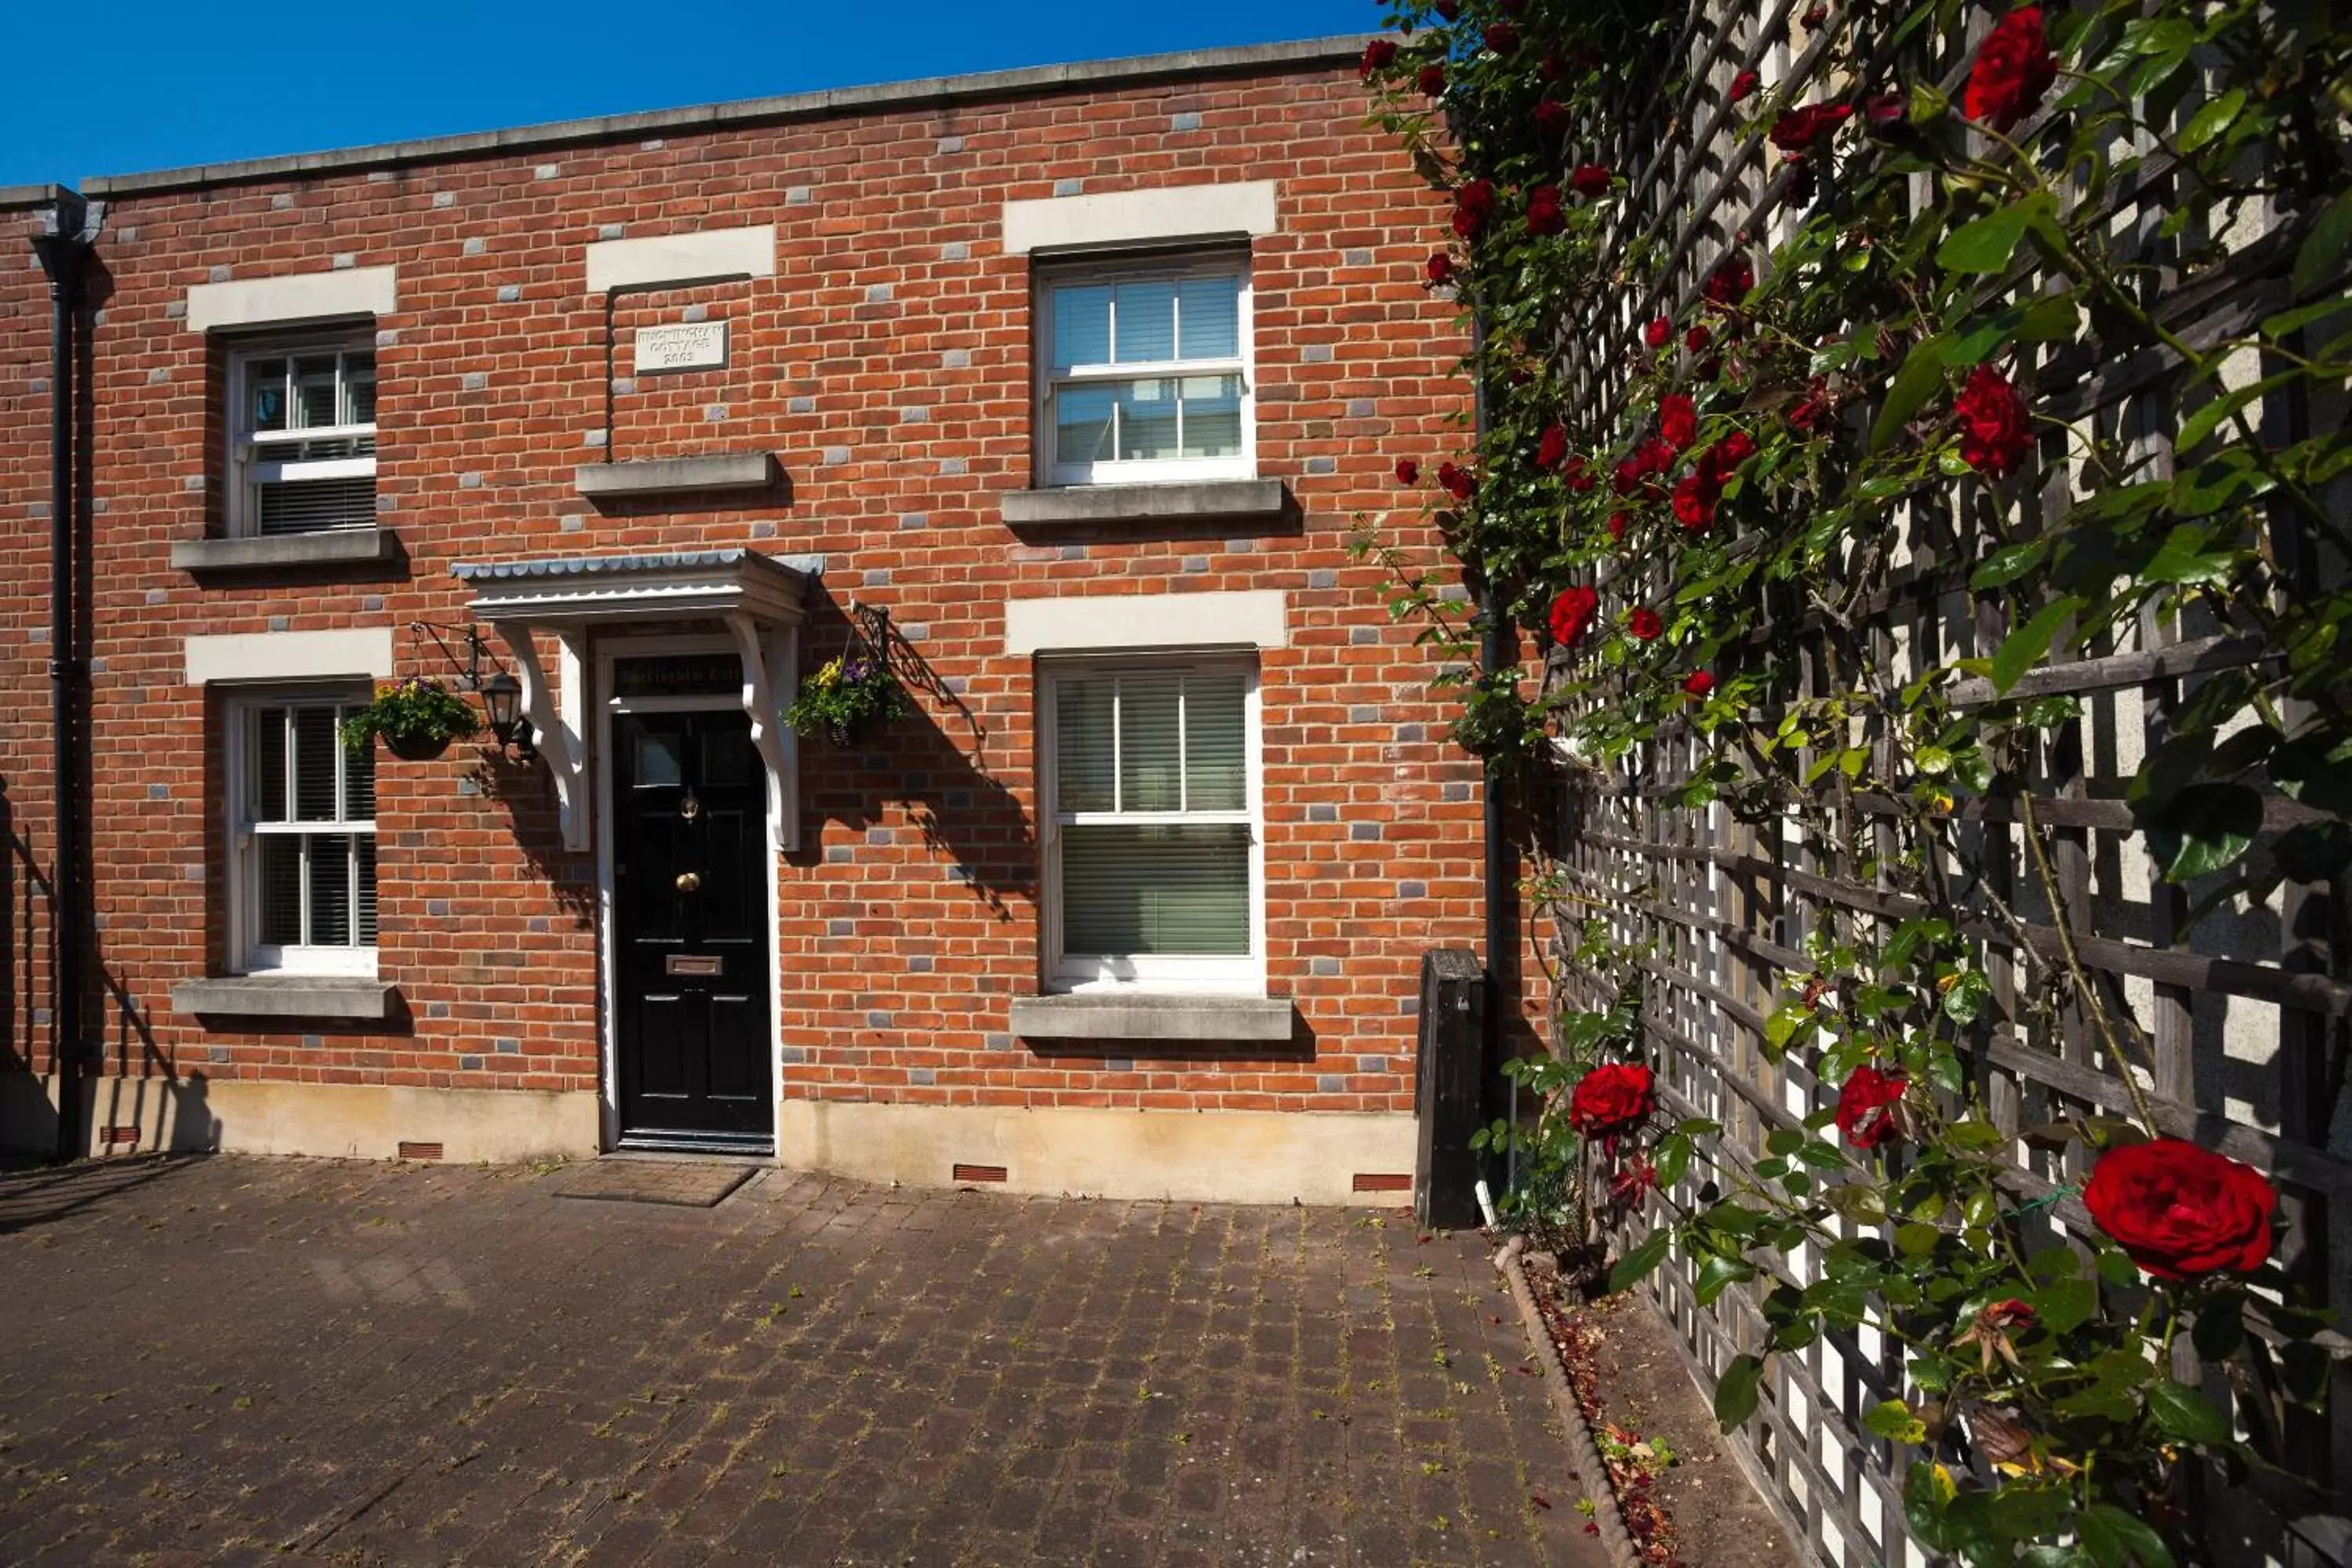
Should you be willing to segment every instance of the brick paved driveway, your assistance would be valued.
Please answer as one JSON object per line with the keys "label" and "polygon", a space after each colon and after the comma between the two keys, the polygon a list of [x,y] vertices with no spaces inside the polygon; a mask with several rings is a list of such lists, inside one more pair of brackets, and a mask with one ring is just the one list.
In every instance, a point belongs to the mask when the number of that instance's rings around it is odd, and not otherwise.
{"label": "brick paved driveway", "polygon": [[546,1173],[222,1157],[130,1162],[0,1176],[0,1563],[678,1563],[1596,1564],[1541,1381],[1528,1374],[1518,1324],[1474,1237],[1419,1238],[1408,1221],[1349,1211],[1128,1204],[885,1190],[766,1170],[714,1210],[556,1199]]}

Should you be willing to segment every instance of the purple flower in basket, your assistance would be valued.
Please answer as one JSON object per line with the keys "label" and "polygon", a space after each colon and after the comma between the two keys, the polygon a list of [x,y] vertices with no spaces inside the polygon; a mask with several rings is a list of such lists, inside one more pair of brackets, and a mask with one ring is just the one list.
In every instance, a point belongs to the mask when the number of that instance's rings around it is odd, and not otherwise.
{"label": "purple flower in basket", "polygon": [[875,672],[872,661],[864,656],[858,656],[848,660],[845,666],[843,675],[845,681],[851,684],[862,684],[870,679]]}

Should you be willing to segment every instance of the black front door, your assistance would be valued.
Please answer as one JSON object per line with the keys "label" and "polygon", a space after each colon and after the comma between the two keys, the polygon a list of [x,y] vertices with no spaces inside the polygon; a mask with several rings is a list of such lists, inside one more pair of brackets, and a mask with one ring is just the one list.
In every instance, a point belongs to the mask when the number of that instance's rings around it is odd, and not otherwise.
{"label": "black front door", "polygon": [[617,1050],[621,1139],[629,1145],[772,1151],[773,1103],[765,878],[773,874],[764,817],[766,781],[742,710],[618,714],[614,726],[614,845]]}

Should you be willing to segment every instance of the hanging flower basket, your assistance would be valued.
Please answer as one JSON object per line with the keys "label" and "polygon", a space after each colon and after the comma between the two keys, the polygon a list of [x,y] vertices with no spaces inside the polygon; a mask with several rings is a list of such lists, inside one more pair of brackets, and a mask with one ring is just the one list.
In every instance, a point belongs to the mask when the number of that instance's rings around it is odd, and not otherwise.
{"label": "hanging flower basket", "polygon": [[862,648],[829,662],[803,684],[784,718],[796,733],[804,736],[821,732],[835,748],[854,749],[870,727],[901,717],[912,708],[905,690],[884,659]]}
{"label": "hanging flower basket", "polygon": [[436,682],[420,678],[414,678],[379,689],[373,701],[351,712],[340,729],[344,746],[357,752],[379,736],[394,757],[408,761],[426,761],[442,755],[453,741],[475,734],[481,722],[471,704]]}

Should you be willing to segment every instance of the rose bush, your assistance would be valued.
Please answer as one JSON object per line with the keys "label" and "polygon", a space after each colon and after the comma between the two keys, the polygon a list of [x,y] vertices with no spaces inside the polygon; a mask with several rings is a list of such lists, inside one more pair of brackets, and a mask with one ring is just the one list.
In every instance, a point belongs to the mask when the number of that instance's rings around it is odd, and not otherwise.
{"label": "rose bush", "polygon": [[[1758,1410],[1771,1358],[1869,1329],[1895,1394],[1865,1413],[1869,1432],[1919,1456],[1906,1479],[1906,1529],[1933,1553],[2055,1568],[2159,1564],[2188,1540],[2176,1500],[2191,1467],[2281,1465],[2251,1443],[2326,1384],[2319,1283],[2273,1255],[2281,1204],[2262,1173],[2171,1137],[2153,1046],[2114,990],[2086,971],[2032,780],[2082,706],[2026,679],[2054,658],[2126,650],[2145,626],[2189,626],[2260,654],[2200,673],[2121,800],[2159,875],[2203,910],[2352,873],[2352,698],[2341,679],[2352,593],[2291,563],[2352,554],[2339,494],[2352,463],[2340,421],[2273,418],[2294,396],[2328,408],[2352,380],[2351,202],[2352,21],[2244,0],[1976,8],[1910,0],[1806,12],[1800,73],[1765,84],[1733,49],[1727,103],[1764,187],[1709,210],[1713,247],[1684,255],[1646,178],[1661,108],[1684,101],[1674,16],[1634,0],[1559,6],[1450,0],[1398,9],[1394,58],[1370,74],[1385,120],[1452,194],[1455,245],[1441,279],[1481,327],[1468,368],[1487,394],[1475,462],[1440,469],[1444,536],[1480,598],[1467,618],[1394,551],[1400,599],[1462,667],[1459,738],[1505,781],[1540,763],[1580,770],[1613,798],[1776,826],[1823,865],[1861,857],[1879,902],[1825,913],[1801,942],[1754,1045],[1827,1089],[1811,1115],[1769,1117],[1752,1144],[1675,1104],[1645,1066],[1676,1049],[1642,986],[1669,919],[1613,905],[1531,849],[1579,992],[1612,1000],[1559,1015],[1557,1053],[1513,1064],[1543,1113],[1484,1135],[1527,1156],[1512,1212],[1585,1242],[1630,1206],[1646,1219],[1612,1274],[1627,1285],[1678,1251],[1702,1306],[1741,1289],[1760,1329],[1719,1379],[1717,1415],[1735,1426]],[[2061,1012],[2093,1049],[2107,1104],[2024,1126],[1984,1100],[1990,1050],[2047,1037]],[[1976,632],[1965,653],[1884,637],[1883,605],[1932,587]],[[2231,247],[2266,223],[2264,291],[2231,312],[2194,312],[2239,293]],[[2098,400],[2126,379],[2168,416],[2163,452]],[[1922,518],[1960,531],[1956,561],[1907,552]],[[2234,1400],[2267,1400],[2260,1421],[2213,1405],[2224,1366]],[[1518,626],[1548,658],[1541,683],[1518,663]],[[2004,1001],[1990,975],[1995,945],[2018,977]],[[1633,763],[1695,757],[1670,778]]]}

